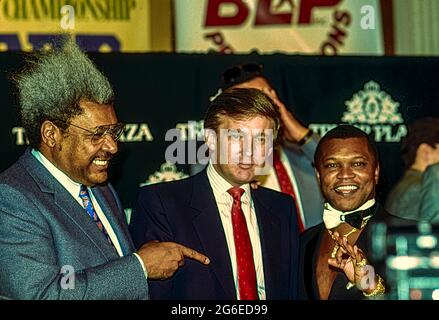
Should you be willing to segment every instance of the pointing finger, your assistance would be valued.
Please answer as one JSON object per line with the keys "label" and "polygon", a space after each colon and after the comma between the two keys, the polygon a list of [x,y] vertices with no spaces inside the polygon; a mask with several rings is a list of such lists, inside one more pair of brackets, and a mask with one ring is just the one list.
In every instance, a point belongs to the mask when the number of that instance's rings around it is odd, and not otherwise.
{"label": "pointing finger", "polygon": [[182,245],[178,245],[179,248],[184,256],[197,261],[206,265],[207,265],[210,263],[210,259],[206,256],[200,253],[195,250],[188,248]]}

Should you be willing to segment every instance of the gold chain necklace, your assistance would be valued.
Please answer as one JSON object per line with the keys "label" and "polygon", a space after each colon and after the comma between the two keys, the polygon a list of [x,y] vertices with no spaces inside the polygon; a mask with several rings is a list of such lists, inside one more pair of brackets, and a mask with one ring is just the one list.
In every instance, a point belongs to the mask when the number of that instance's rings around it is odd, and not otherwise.
{"label": "gold chain necklace", "polygon": [[[370,216],[363,219],[360,229],[358,229],[354,227],[349,232],[342,236],[343,237],[347,237],[352,234],[359,230],[364,228],[365,227],[372,216]],[[340,245],[336,242],[333,249],[331,253],[331,258],[335,258],[338,251],[340,247]],[[335,238],[333,231],[332,231],[328,229],[327,230],[333,240],[336,241]]]}

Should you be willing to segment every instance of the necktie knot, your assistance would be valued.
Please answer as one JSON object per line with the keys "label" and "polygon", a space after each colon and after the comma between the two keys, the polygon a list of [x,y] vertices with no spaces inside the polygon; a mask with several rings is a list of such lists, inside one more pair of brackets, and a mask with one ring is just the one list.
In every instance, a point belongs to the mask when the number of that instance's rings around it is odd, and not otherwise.
{"label": "necktie knot", "polygon": [[326,205],[323,214],[323,218],[325,225],[326,229],[332,229],[345,222],[357,229],[361,229],[364,220],[368,217],[373,215],[376,209],[377,205],[375,202],[371,207],[364,209],[359,210],[345,214],[332,208],[332,207],[327,208]]}
{"label": "necktie knot", "polygon": [[87,188],[87,186],[83,185],[80,186],[80,191],[79,195],[81,198],[85,196],[88,196],[89,194]]}
{"label": "necktie knot", "polygon": [[83,205],[86,211],[90,216],[94,221],[95,219],[96,214],[92,203],[90,199],[90,195],[88,191],[87,186],[83,185],[81,185],[80,188],[79,196],[81,199],[83,203]]}
{"label": "necktie knot", "polygon": [[239,187],[232,187],[227,191],[232,197],[234,201],[240,201],[240,200],[242,196],[245,191],[245,190]]}
{"label": "necktie knot", "polygon": [[353,212],[347,215],[344,215],[340,216],[340,220],[349,224],[357,229],[361,229],[361,227],[363,223],[364,218],[373,214],[375,207],[375,206],[372,207],[365,210],[361,210]]}

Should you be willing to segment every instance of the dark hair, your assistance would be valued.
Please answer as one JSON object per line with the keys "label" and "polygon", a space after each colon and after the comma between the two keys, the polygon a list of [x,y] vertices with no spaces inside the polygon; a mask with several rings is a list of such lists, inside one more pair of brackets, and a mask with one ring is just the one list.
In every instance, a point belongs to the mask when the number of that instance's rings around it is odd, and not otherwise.
{"label": "dark hair", "polygon": [[413,164],[416,158],[417,151],[419,146],[423,143],[429,144],[430,146],[435,148],[439,141],[439,118],[428,117],[416,120],[415,122],[409,125],[408,129],[408,133],[406,137],[402,140],[401,147],[401,152],[405,167],[408,168]]}
{"label": "dark hair", "polygon": [[274,133],[274,138],[276,137],[280,122],[279,117],[279,113],[277,108],[269,97],[261,91],[256,89],[231,88],[226,90],[213,100],[210,104],[204,119],[204,128],[210,129],[217,131],[222,121],[222,117],[229,117],[238,120],[247,120],[254,117],[259,116],[265,117],[273,120],[275,124]]}
{"label": "dark hair", "polygon": [[29,59],[26,67],[18,74],[13,77],[18,89],[21,119],[31,146],[38,149],[41,142],[40,127],[45,120],[53,121],[62,131],[66,130],[70,121],[73,117],[84,113],[79,103],[83,101],[88,101],[100,104],[112,104],[114,99],[114,93],[108,80],[96,67],[93,63],[80,49],[71,37],[65,36],[62,44],[47,52],[36,53]]}
{"label": "dark hair", "polygon": [[226,89],[234,86],[251,80],[258,77],[262,77],[268,82],[266,78],[263,73],[263,65],[256,63],[246,63],[244,64],[239,64],[231,67],[224,71],[221,76],[222,81],[221,86],[222,90],[226,90]]}
{"label": "dark hair", "polygon": [[322,156],[322,150],[323,146],[328,140],[335,139],[363,138],[367,141],[368,147],[374,158],[377,164],[379,161],[379,156],[378,151],[372,137],[360,129],[354,126],[350,125],[344,125],[344,124],[336,127],[329,131],[323,136],[318,145],[315,152],[314,157],[314,161],[316,168]]}

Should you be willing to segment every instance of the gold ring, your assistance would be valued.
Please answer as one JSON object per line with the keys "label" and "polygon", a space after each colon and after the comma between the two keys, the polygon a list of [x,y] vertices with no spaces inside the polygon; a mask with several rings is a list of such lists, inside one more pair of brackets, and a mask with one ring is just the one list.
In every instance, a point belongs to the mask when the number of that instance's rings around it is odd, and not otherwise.
{"label": "gold ring", "polygon": [[359,267],[365,267],[363,266],[367,265],[367,261],[364,257],[362,260],[356,263],[356,266]]}
{"label": "gold ring", "polygon": [[340,246],[336,243],[331,253],[331,258],[336,258],[336,256]]}

